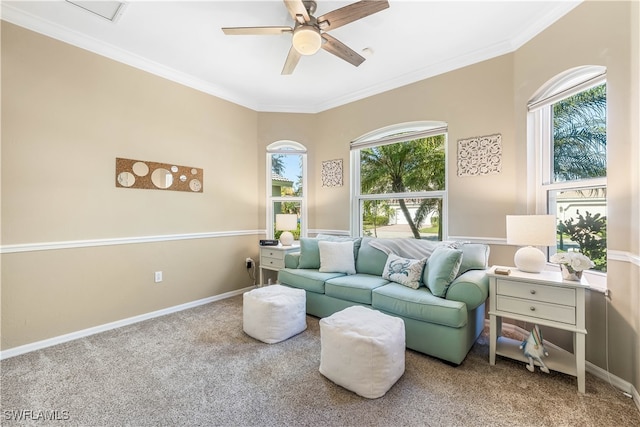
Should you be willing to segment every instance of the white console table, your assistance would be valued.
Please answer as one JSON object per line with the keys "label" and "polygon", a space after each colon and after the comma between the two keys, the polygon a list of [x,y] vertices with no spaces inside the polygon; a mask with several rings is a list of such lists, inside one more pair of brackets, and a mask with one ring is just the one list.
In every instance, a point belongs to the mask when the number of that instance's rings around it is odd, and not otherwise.
{"label": "white console table", "polygon": [[281,244],[277,246],[260,246],[260,277],[259,284],[260,286],[264,285],[264,280],[263,269],[277,271],[284,268],[284,259],[286,254],[300,251],[299,242],[294,242],[293,246],[282,246]]}
{"label": "white console table", "polygon": [[507,267],[511,271],[510,275],[495,274],[495,266],[488,273],[490,281],[490,365],[495,365],[496,354],[525,362],[529,362],[519,347],[522,342],[501,336],[502,317],[569,331],[573,333],[574,340],[574,354],[552,345],[547,345],[549,356],[544,359],[545,365],[550,369],[577,377],[578,389],[580,393],[585,393],[585,336],[587,332],[585,325],[585,290],[589,287],[584,280],[580,282],[564,281],[560,272],[544,271],[538,274],[521,272],[514,267]]}

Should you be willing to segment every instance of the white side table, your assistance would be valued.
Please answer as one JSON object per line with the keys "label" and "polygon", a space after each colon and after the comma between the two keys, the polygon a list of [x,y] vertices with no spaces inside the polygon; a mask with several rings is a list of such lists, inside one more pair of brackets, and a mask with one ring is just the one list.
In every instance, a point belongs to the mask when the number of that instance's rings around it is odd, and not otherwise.
{"label": "white side table", "polygon": [[574,340],[574,354],[554,346],[546,346],[550,355],[543,360],[549,369],[577,377],[578,389],[580,393],[585,393],[585,336],[587,332],[585,325],[585,289],[590,288],[586,282],[563,281],[560,272],[544,271],[538,274],[521,272],[514,267],[508,267],[511,271],[510,275],[494,274],[495,266],[488,273],[490,281],[490,365],[495,365],[496,354],[525,362],[529,362],[519,347],[521,342],[501,336],[503,317],[569,331],[573,333]]}
{"label": "white side table", "polygon": [[300,251],[299,242],[294,242],[293,246],[283,246],[280,244],[277,246],[260,246],[260,277],[259,284],[260,286],[264,285],[264,277],[263,270],[267,270],[278,271],[285,267],[284,260],[286,254]]}

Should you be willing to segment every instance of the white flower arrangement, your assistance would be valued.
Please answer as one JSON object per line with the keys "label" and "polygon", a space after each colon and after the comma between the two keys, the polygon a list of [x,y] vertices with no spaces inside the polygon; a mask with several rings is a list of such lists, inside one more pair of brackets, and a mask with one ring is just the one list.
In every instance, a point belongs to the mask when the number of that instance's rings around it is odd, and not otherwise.
{"label": "white flower arrangement", "polygon": [[595,264],[586,256],[581,253],[577,252],[564,252],[555,254],[550,258],[550,262],[565,265],[568,271],[571,273],[581,272],[581,271],[592,268]]}

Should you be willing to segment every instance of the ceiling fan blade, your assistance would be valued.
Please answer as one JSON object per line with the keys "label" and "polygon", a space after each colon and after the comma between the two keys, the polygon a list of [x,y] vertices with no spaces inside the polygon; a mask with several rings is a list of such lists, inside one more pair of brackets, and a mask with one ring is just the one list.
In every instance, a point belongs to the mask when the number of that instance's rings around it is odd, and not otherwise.
{"label": "ceiling fan blade", "polygon": [[310,18],[307,10],[302,0],[283,0],[290,14],[294,20],[302,24],[309,22]]}
{"label": "ceiling fan blade", "polygon": [[322,30],[326,31],[335,29],[347,24],[383,10],[389,7],[389,4],[387,0],[363,0],[329,12],[317,18],[318,25]]}
{"label": "ceiling fan blade", "polygon": [[298,63],[301,56],[296,49],[292,46],[290,49],[281,73],[283,75],[291,75]]}
{"label": "ceiling fan blade", "polygon": [[322,37],[325,41],[322,45],[323,49],[333,54],[357,67],[363,62],[365,61],[365,58],[360,55],[350,48],[335,38],[323,32]]}
{"label": "ceiling fan blade", "polygon": [[289,27],[279,26],[267,26],[263,27],[232,27],[222,28],[222,31],[227,35],[279,35],[285,33],[289,33],[293,31],[293,29]]}

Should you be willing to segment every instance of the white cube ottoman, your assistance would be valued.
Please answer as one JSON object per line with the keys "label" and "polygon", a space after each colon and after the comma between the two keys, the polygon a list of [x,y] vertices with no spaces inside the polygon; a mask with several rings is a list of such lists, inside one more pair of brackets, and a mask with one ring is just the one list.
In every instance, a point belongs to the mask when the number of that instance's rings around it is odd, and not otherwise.
{"label": "white cube ottoman", "polygon": [[252,337],[269,344],[276,343],[287,339],[307,329],[306,318],[306,295],[304,290],[292,288],[280,285],[272,285],[252,290],[243,294],[243,331]]}
{"label": "white cube ottoman", "polygon": [[352,306],[320,320],[321,352],[320,373],[337,384],[367,398],[377,398],[383,396],[403,374],[405,369],[405,328],[403,320],[362,306]]}

